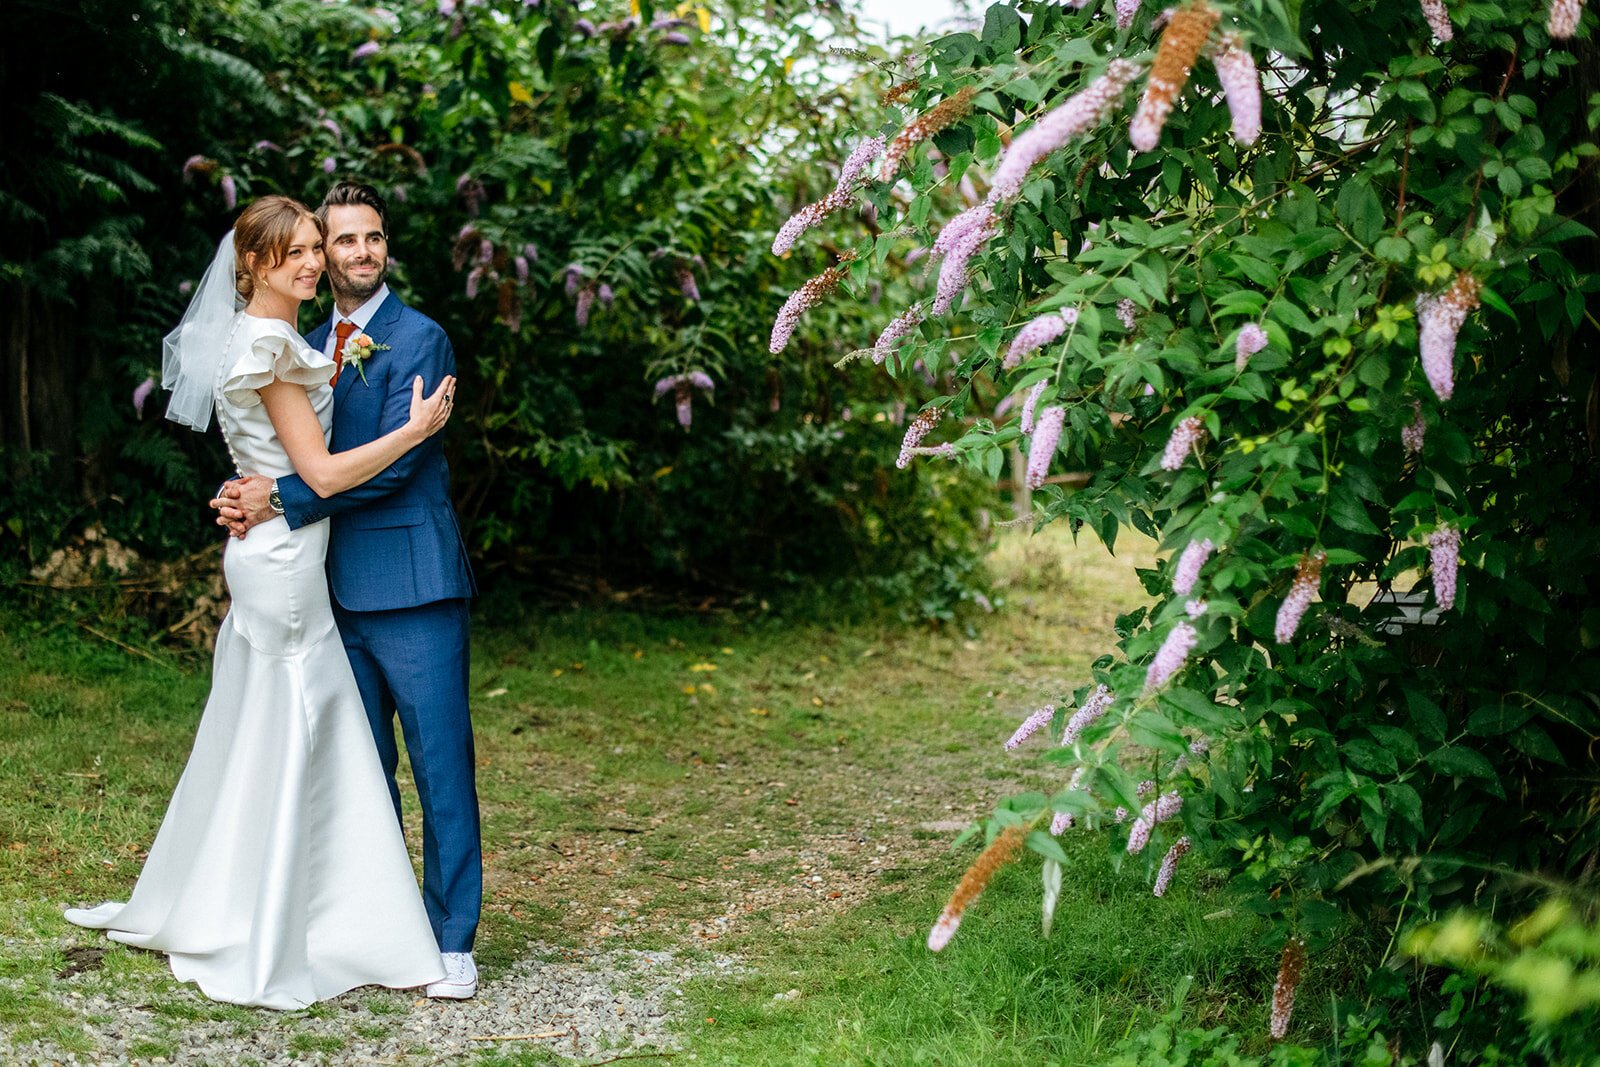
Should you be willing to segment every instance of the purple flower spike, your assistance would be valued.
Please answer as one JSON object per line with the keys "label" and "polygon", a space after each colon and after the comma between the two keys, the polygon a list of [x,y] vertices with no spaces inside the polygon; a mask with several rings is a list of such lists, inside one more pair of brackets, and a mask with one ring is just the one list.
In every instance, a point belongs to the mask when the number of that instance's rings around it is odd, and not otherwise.
{"label": "purple flower spike", "polygon": [[1084,730],[1091,726],[1106,714],[1115,699],[1115,694],[1104,685],[1099,685],[1094,692],[1069,719],[1062,736],[1062,745],[1070,745],[1075,743]]}
{"label": "purple flower spike", "polygon": [[565,291],[567,296],[572,297],[578,292],[580,282],[584,273],[582,266],[576,263],[571,263],[565,269]]}
{"label": "purple flower spike", "polygon": [[690,265],[686,263],[680,263],[676,269],[676,275],[680,291],[684,297],[694,302],[699,302],[701,298],[696,278]]}
{"label": "purple flower spike", "polygon": [[[941,268],[932,310],[936,314],[945,314],[970,283],[969,259],[996,233],[998,222],[989,204],[983,203],[959,216],[941,232],[934,248],[935,253],[943,253],[945,258]],[[945,240],[952,229],[957,231],[955,235]]]}
{"label": "purple flower spike", "polygon": [[1256,65],[1241,36],[1232,32],[1223,34],[1213,57],[1213,64],[1231,114],[1233,136],[1238,143],[1245,146],[1253,145],[1260,135],[1262,122],[1261,82]]}
{"label": "purple flower spike", "polygon": [[1069,308],[1057,313],[1049,313],[1035,318],[1023,326],[1015,336],[1002,363],[1002,370],[1013,370],[1023,359],[1059,338],[1078,318],[1077,309]]}
{"label": "purple flower spike", "polygon": [[1028,488],[1036,490],[1042,487],[1058,444],[1064,424],[1065,408],[1060,406],[1050,406],[1040,414],[1033,434],[1027,464],[1026,477]]}
{"label": "purple flower spike", "polygon": [[260,140],[253,145],[253,150],[257,152],[272,151],[283,152],[282,148],[274,142],[269,140]]}
{"label": "purple flower spike", "polygon": [[530,267],[528,259],[522,255],[514,256],[513,263],[519,284],[527,285],[530,275]]}
{"label": "purple flower spike", "polygon": [[1038,119],[1025,131],[1013,139],[995,172],[988,197],[990,203],[1019,196],[1031,168],[1058,149],[1104,122],[1120,104],[1123,91],[1141,69],[1137,63],[1120,59],[1111,61],[1106,72],[1059,107]]}
{"label": "purple flower spike", "polygon": [[714,392],[715,385],[712,379],[704,371],[692,371],[687,373],[686,378],[691,385],[708,393]]}
{"label": "purple flower spike", "polygon": [[1436,601],[1441,611],[1447,611],[1453,608],[1457,594],[1458,566],[1461,538],[1460,531],[1447,526],[1442,526],[1429,536],[1429,544],[1432,567],[1432,580]]}
{"label": "purple flower spike", "polygon": [[537,263],[540,258],[539,251],[537,245],[532,242],[528,242],[523,245],[522,254],[531,263]]}
{"label": "purple flower spike", "polygon": [[337,162],[333,156],[328,156],[323,160],[322,167],[325,174],[332,175],[337,169]]}
{"label": "purple flower spike", "polygon": [[935,407],[918,413],[907,428],[903,439],[902,448],[896,462],[897,468],[904,469],[909,466],[912,457],[927,435],[942,417],[942,409]]}
{"label": "purple flower spike", "polygon": [[465,284],[465,295],[470,300],[476,298],[479,292],[481,283],[486,274],[486,268],[481,264],[474,267],[468,275]]}
{"label": "purple flower spike", "polygon": [[674,31],[663,34],[660,39],[663,44],[682,46],[686,46],[692,43],[688,35],[678,31]]}
{"label": "purple flower spike", "polygon": [[1137,324],[1136,313],[1136,303],[1130,298],[1123,298],[1116,306],[1116,315],[1120,323],[1130,332],[1136,329]]}
{"label": "purple flower spike", "polygon": [[1052,720],[1055,712],[1054,705],[1046,704],[1029,715],[1018,727],[1011,737],[1005,743],[1004,748],[1009,751],[1015,749],[1023,742],[1041,729]]}
{"label": "purple flower spike", "polygon": [[342,144],[343,136],[343,132],[341,126],[334,120],[330,118],[325,118],[320,121],[319,125],[330,132],[338,142]]}
{"label": "purple flower spike", "polygon": [[607,307],[611,306],[615,298],[615,293],[611,286],[607,283],[601,283],[598,289],[597,294],[600,301]]}
{"label": "purple flower spike", "polygon": [[493,261],[494,249],[493,243],[487,238],[480,239],[478,259],[480,263],[487,265]]}
{"label": "purple flower spike", "polygon": [[381,47],[378,42],[369,40],[356,48],[352,53],[352,61],[361,61],[369,58],[377,54],[381,51]]}
{"label": "purple flower spike", "polygon": [[1216,548],[1211,539],[1203,539],[1199,541],[1191,541],[1185,548],[1179,559],[1175,572],[1172,589],[1175,595],[1188,596],[1193,589],[1200,571]]}
{"label": "purple flower spike", "polygon": [[1413,421],[1401,430],[1402,444],[1408,457],[1420,456],[1423,451],[1426,437],[1426,425],[1420,402],[1414,399],[1412,401],[1414,416]]}
{"label": "purple flower spike", "polygon": [[1183,668],[1190,653],[1198,642],[1198,632],[1188,621],[1180,621],[1170,631],[1148,668],[1145,689],[1147,693],[1160,689]]}
{"label": "purple flower spike", "polygon": [[179,283],[178,290],[181,296],[188,296],[192,292],[194,284],[191,280],[185,280]]}
{"label": "purple flower spike", "polygon": [[896,350],[899,344],[923,319],[924,311],[920,301],[888,324],[876,340],[873,347],[873,363],[881,365]]}
{"label": "purple flower spike", "polygon": [[1306,611],[1320,586],[1320,578],[1326,558],[1325,554],[1319,551],[1303,557],[1299,564],[1289,593],[1281,606],[1275,622],[1275,638],[1278,644],[1285,644],[1292,640]]}
{"label": "purple flower spike", "polygon": [[1188,456],[1197,446],[1203,438],[1205,433],[1203,420],[1198,416],[1191,416],[1179,422],[1174,428],[1163,453],[1161,466],[1164,470],[1173,471],[1180,469]]}
{"label": "purple flower spike", "polygon": [[595,37],[598,31],[595,25],[589,20],[585,18],[579,18],[574,23],[574,28],[586,39]]}
{"label": "purple flower spike", "polygon": [[1264,329],[1258,323],[1249,323],[1241,329],[1236,341],[1236,370],[1242,372],[1245,368],[1251,356],[1267,347],[1268,339]]}
{"label": "purple flower spike", "polygon": [[237,188],[235,178],[231,175],[224,175],[220,182],[220,186],[226,211],[232,211],[237,204]]}
{"label": "purple flower spike", "polygon": [[578,327],[587,328],[596,294],[592,285],[579,290],[576,297],[575,312],[575,321]]}
{"label": "purple flower spike", "polygon": [[154,390],[156,385],[154,378],[146,378],[132,393],[132,403],[137,415],[142,418],[143,407]]}
{"label": "purple flower spike", "polygon": [[1451,287],[1439,296],[1420,299],[1418,313],[1420,357],[1426,377],[1441,401],[1448,401],[1454,393],[1453,371],[1458,333],[1472,310],[1479,306],[1481,285],[1471,274],[1460,273]]}
{"label": "purple flower spike", "polygon": [[1033,433],[1034,429],[1036,405],[1049,384],[1047,379],[1035,384],[1030,390],[1025,399],[1019,419],[1019,431],[1025,435]]}
{"label": "purple flower spike", "polygon": [[1170,887],[1179,861],[1191,848],[1190,839],[1186,836],[1178,839],[1168,851],[1161,864],[1153,889],[1153,895],[1159,898],[1164,896]]}
{"label": "purple flower spike", "polygon": [[191,178],[194,173],[209,171],[214,165],[211,160],[202,155],[197,154],[188,158],[185,162],[182,169],[182,176],[186,182]]}

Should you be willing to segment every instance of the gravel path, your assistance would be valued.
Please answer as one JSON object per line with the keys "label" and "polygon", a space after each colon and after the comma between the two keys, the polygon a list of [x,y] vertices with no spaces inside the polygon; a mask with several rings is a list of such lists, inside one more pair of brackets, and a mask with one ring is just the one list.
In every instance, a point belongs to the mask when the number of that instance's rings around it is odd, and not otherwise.
{"label": "gravel path", "polygon": [[690,959],[665,951],[552,949],[530,944],[529,958],[481,987],[477,997],[467,1001],[430,1001],[410,992],[361,989],[303,1012],[285,1013],[214,1005],[191,987],[171,983],[160,992],[113,986],[90,969],[57,983],[53,997],[81,1018],[98,1051],[73,1053],[49,1041],[6,1047],[7,1062],[27,1064],[232,1064],[255,1063],[422,1064],[458,1062],[487,1047],[538,1045],[564,1057],[585,1058],[674,1048],[668,1022],[680,1004],[682,982],[695,977],[731,972],[738,964],[725,955]]}

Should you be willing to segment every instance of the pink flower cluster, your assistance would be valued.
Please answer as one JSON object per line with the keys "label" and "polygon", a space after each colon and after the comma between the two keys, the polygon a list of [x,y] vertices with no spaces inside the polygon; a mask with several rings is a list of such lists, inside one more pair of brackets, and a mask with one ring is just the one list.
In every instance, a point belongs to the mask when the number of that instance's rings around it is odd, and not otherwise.
{"label": "pink flower cluster", "polygon": [[1432,580],[1436,601],[1441,611],[1450,610],[1454,605],[1457,592],[1458,568],[1461,538],[1460,531],[1448,526],[1441,526],[1428,537],[1431,560]]}
{"label": "pink flower cluster", "polygon": [[1453,371],[1458,333],[1471,311],[1478,306],[1481,283],[1469,273],[1461,272],[1448,290],[1436,297],[1420,298],[1418,304],[1419,342],[1420,357],[1426,377],[1441,401],[1448,401],[1454,393]]}
{"label": "pink flower cluster", "polygon": [[1131,25],[1140,5],[1140,0],[1115,0],[1115,10],[1116,24],[1119,29],[1126,29]]}
{"label": "pink flower cluster", "polygon": [[1187,596],[1193,589],[1201,570],[1214,551],[1216,546],[1210,539],[1202,539],[1188,544],[1180,556],[1175,570],[1172,588],[1174,595]]}
{"label": "pink flower cluster", "polygon": [[1414,421],[1401,429],[1401,438],[1404,449],[1408,456],[1419,456],[1424,448],[1426,433],[1426,426],[1420,402],[1413,399]]}
{"label": "pink flower cluster", "polygon": [[1115,700],[1115,694],[1102,684],[1098,686],[1094,692],[1069,719],[1064,729],[1061,743],[1066,746],[1075,743],[1082,732],[1104,716]]}
{"label": "pink flower cluster", "polygon": [[1221,36],[1217,49],[1212,58],[1214,67],[1231,114],[1233,136],[1239,144],[1247,146],[1254,144],[1261,134],[1262,108],[1260,77],[1253,59],[1240,36],[1230,32]]}
{"label": "pink flower cluster", "polygon": [[1453,29],[1443,0],[1420,0],[1420,6],[1423,14],[1430,26],[1434,37],[1441,42],[1450,42],[1453,38]]}
{"label": "pink flower cluster", "polygon": [[1147,693],[1158,690],[1182,669],[1190,653],[1198,642],[1198,632],[1192,624],[1186,621],[1180,621],[1170,631],[1157,652],[1148,669],[1145,687]]}
{"label": "pink flower cluster", "polygon": [[1159,898],[1164,896],[1171,884],[1179,861],[1191,848],[1190,838],[1185,836],[1179,838],[1170,848],[1161,863],[1153,889],[1153,895]]}
{"label": "pink flower cluster", "polygon": [[1547,31],[1553,39],[1568,39],[1575,33],[1581,20],[1585,0],[1551,0],[1547,22]]}
{"label": "pink flower cluster", "polygon": [[838,286],[844,275],[843,264],[830,268],[809,280],[788,297],[775,320],[769,343],[769,351],[773,354],[778,354],[785,348],[798,324],[800,316],[808,309],[817,305],[829,293]]}
{"label": "pink flower cluster", "polygon": [[[1051,836],[1058,836],[1067,829],[1071,828],[1076,821],[1074,815],[1069,812],[1056,812],[1052,820],[1050,830]],[[1069,792],[1078,790],[1086,770],[1080,765],[1074,771],[1065,790]]]}
{"label": "pink flower cluster", "polygon": [[1251,356],[1266,348],[1269,342],[1266,333],[1260,324],[1250,323],[1241,329],[1236,341],[1236,370],[1242,372],[1246,367]]}
{"label": "pink flower cluster", "polygon": [[1131,854],[1137,854],[1145,848],[1155,825],[1175,817],[1181,810],[1183,802],[1181,795],[1176,792],[1169,792],[1162,795],[1142,809],[1130,827],[1127,850]]}
{"label": "pink flower cluster", "polygon": [[1136,305],[1131,298],[1123,298],[1116,306],[1116,316],[1125,329],[1131,332],[1136,328],[1137,323],[1136,316]]}
{"label": "pink flower cluster", "polygon": [[1066,144],[1104,122],[1120,104],[1123,91],[1139,72],[1139,66],[1133,61],[1118,59],[1109,64],[1106,72],[1060,106],[1049,112],[1012,140],[996,170],[990,186],[988,201],[994,203],[1020,195],[1027,174],[1035,164]]}
{"label": "pink flower cluster", "polygon": [[1174,428],[1165,447],[1160,465],[1164,470],[1173,471],[1180,469],[1188,456],[1202,440],[1205,434],[1203,419],[1199,416],[1191,416],[1180,421]]}
{"label": "pink flower cluster", "polygon": [[1017,728],[1013,734],[1003,745],[1006,750],[1013,750],[1030,737],[1052,721],[1056,709],[1053,704],[1046,704],[1029,715]]}
{"label": "pink flower cluster", "polygon": [[1026,397],[1020,415],[1019,424],[1020,432],[1025,435],[1034,432],[1034,414],[1037,403],[1049,384],[1049,379],[1037,383],[1031,388]]}
{"label": "pink flower cluster", "polygon": [[934,255],[944,255],[932,308],[933,314],[945,314],[970,282],[969,261],[979,248],[993,236],[998,226],[998,221],[991,206],[986,202],[968,210],[950,221],[940,233],[933,247]]}
{"label": "pink flower cluster", "polygon": [[934,407],[922,411],[917,414],[908,427],[903,438],[901,451],[896,461],[897,468],[904,469],[908,466],[913,455],[927,435],[943,415],[942,408]]}
{"label": "pink flower cluster", "polygon": [[685,429],[690,428],[692,420],[692,397],[691,388],[698,389],[710,396],[714,391],[714,383],[710,377],[702,371],[691,371],[659,379],[655,384],[654,391],[655,398],[659,398],[669,392],[674,392],[677,418],[680,425]]}
{"label": "pink flower cluster", "polygon": [[1065,410],[1062,406],[1050,406],[1040,413],[1033,433],[1027,462],[1026,477],[1028,488],[1036,490],[1042,487],[1055,452],[1064,426]]}
{"label": "pink flower cluster", "polygon": [[1292,936],[1285,946],[1280,963],[1280,970],[1274,986],[1269,1024],[1269,1035],[1275,1040],[1281,1040],[1286,1036],[1293,1011],[1297,990],[1302,978],[1306,961],[1306,949],[1303,941]]}
{"label": "pink flower cluster", "polygon": [[846,206],[854,199],[857,183],[868,162],[883,151],[885,143],[882,137],[871,137],[858,144],[842,166],[840,176],[834,189],[825,197],[800,209],[781,227],[772,244],[772,254],[781,255],[791,251],[796,239],[804,232]]}
{"label": "pink flower cluster", "polygon": [[1015,336],[1002,363],[1002,370],[1013,370],[1025,357],[1058,339],[1069,327],[1077,322],[1079,312],[1074,308],[1067,308],[1058,313],[1053,312],[1036,317],[1023,326]]}
{"label": "pink flower cluster", "polygon": [[908,335],[923,319],[925,314],[922,304],[918,302],[887,325],[874,343],[872,359],[875,364],[883,364],[890,354],[894,352],[903,338]]}
{"label": "pink flower cluster", "polygon": [[1326,558],[1325,553],[1319,551],[1301,558],[1289,593],[1280,607],[1275,623],[1275,638],[1278,644],[1285,644],[1292,640],[1308,607],[1319,588],[1321,574]]}

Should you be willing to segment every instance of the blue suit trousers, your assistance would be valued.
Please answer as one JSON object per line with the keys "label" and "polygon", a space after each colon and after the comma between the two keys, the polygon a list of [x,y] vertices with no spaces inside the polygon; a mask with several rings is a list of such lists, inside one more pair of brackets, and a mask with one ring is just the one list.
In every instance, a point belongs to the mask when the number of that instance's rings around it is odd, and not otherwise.
{"label": "blue suit trousers", "polygon": [[423,813],[423,899],[441,952],[466,952],[472,949],[482,900],[482,861],[473,743],[468,704],[469,613],[466,599],[451,599],[388,611],[349,611],[334,603],[336,621],[364,703],[398,817],[402,804],[395,776],[399,758],[393,724],[398,715]]}

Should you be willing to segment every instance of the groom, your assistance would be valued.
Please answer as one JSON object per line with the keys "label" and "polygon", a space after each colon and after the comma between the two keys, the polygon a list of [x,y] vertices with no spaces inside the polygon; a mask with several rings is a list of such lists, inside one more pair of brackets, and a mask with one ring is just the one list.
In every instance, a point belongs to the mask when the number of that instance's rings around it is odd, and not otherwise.
{"label": "groom", "polygon": [[[212,503],[234,535],[243,536],[250,525],[282,515],[292,530],[331,517],[328,569],[336,621],[358,684],[398,816],[400,809],[394,717],[399,718],[423,813],[424,903],[445,962],[446,977],[426,989],[430,997],[465,999],[476,993],[477,975],[471,952],[481,907],[482,870],[473,742],[468,707],[468,600],[476,591],[449,492],[449,467],[436,436],[410,452],[369,482],[322,500],[297,476],[231,480]],[[326,263],[336,307],[331,320],[309,333],[307,341],[335,360],[332,452],[356,448],[402,425],[408,417],[414,376],[421,375],[429,389],[456,370],[453,349],[440,325],[402,303],[385,285],[388,264],[386,203],[373,187],[343,180],[332,187],[316,213],[326,223]],[[358,363],[342,364],[349,337],[365,333],[380,347]]]}

